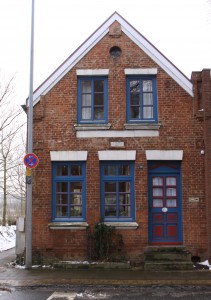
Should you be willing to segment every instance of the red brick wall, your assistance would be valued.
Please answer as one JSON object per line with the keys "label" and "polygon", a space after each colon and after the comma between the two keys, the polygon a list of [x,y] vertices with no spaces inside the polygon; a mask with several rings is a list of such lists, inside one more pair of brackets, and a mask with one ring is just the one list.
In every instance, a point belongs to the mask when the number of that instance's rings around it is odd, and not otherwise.
{"label": "red brick wall", "polygon": [[[87,210],[87,223],[91,226],[100,221],[100,184],[99,163],[97,151],[110,149],[110,141],[124,141],[125,150],[136,150],[135,174],[135,187],[136,221],[139,226],[137,230],[120,230],[123,236],[126,250],[130,260],[143,260],[143,249],[148,245],[148,211],[147,178],[148,174],[145,150],[157,149],[162,150],[181,149],[185,152],[182,164],[182,187],[183,223],[183,231],[184,245],[195,255],[205,255],[207,249],[206,210],[204,183],[204,158],[201,154],[198,144],[203,140],[203,123],[195,117],[196,105],[192,97],[188,94],[135,44],[123,33],[120,35],[117,27],[112,35],[108,34],[75,65],[73,69],[64,76],[41,100],[34,108],[34,151],[39,157],[40,162],[33,175],[33,250],[39,251],[46,258],[56,257],[58,259],[86,259],[87,247],[85,230],[49,230],[48,225],[51,221],[51,171],[50,150],[88,150],[87,171],[87,192],[86,196]],[[108,117],[113,130],[123,130],[126,119],[126,82],[124,68],[154,68],[158,69],[157,79],[158,99],[158,111],[159,121],[162,125],[159,131],[159,137],[123,138],[97,138],[77,139],[74,125],[77,121],[77,82],[76,69],[109,69],[108,83],[109,91],[109,106]],[[119,46],[123,52],[118,59],[111,58],[109,51],[112,46]],[[199,203],[190,203],[188,199],[194,196],[199,197]],[[139,170],[139,164],[143,164],[143,170]]]}

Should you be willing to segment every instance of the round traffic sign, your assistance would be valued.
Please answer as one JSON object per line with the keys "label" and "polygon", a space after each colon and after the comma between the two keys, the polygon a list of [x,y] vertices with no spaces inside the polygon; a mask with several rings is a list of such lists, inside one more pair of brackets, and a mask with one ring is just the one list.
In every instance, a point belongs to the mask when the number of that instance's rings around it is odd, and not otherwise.
{"label": "round traffic sign", "polygon": [[27,168],[31,169],[36,168],[39,162],[39,160],[37,156],[33,153],[29,153],[25,155],[24,159],[24,163]]}

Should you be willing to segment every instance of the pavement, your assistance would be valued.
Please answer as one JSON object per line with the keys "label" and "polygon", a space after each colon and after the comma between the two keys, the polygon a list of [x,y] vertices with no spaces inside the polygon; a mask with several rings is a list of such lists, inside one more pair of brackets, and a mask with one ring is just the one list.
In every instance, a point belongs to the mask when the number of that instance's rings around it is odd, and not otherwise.
{"label": "pavement", "polygon": [[175,271],[145,271],[138,269],[100,269],[96,268],[90,269],[60,269],[40,268],[24,269],[13,267],[9,263],[15,260],[15,250],[13,249],[0,253],[0,288],[11,287],[17,288],[26,287],[39,287],[43,286],[47,287],[52,286],[83,285],[120,285],[141,286],[164,285],[207,285],[211,286],[211,271],[207,270]]}

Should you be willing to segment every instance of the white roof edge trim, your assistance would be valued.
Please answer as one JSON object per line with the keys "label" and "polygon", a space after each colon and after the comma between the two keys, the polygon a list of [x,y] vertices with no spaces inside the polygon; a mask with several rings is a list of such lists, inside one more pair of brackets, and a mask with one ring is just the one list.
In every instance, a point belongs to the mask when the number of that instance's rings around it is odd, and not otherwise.
{"label": "white roof edge trim", "polygon": [[58,83],[60,79],[72,69],[82,57],[86,55],[90,50],[92,48],[97,44],[99,40],[100,40],[108,33],[109,29],[110,28],[108,28],[103,31],[101,35],[96,35],[97,33],[90,37],[90,39],[86,42],[72,55],[48,78],[34,93],[33,96],[33,101],[34,105],[40,101],[40,96],[42,95],[46,95],[52,88],[56,83]]}
{"label": "white roof edge trim", "polygon": [[104,151],[98,151],[98,155],[100,162],[101,160],[105,161],[110,160],[115,160],[119,161],[121,160],[125,161],[130,160],[135,160],[136,158],[136,150],[106,150]]}
{"label": "white roof edge trim", "polygon": [[114,13],[96,32],[89,37],[87,41],[82,44],[53,74],[42,84],[36,90],[33,95],[34,105],[40,100],[40,96],[45,94],[76,64],[91,48],[95,46],[100,39],[107,34],[109,30],[109,26],[115,21],[117,21],[121,24],[122,30],[132,40],[164,70],[185,90],[193,97],[193,87],[191,82],[154,47],[140,34],[128,23],[117,13]]}
{"label": "white roof edge trim", "polygon": [[124,71],[126,76],[127,75],[146,75],[150,74],[148,75],[153,75],[157,74],[157,68],[138,68],[136,69],[125,69]]}
{"label": "white roof edge trim", "polygon": [[126,24],[126,27],[121,30],[128,36],[150,57],[164,70],[191,96],[193,97],[193,86],[191,82],[172,64],[155,48],[145,39],[136,31],[132,28],[128,28],[128,24]]}
{"label": "white roof edge trim", "polygon": [[183,150],[146,150],[146,156],[147,160],[182,160],[183,158]]}
{"label": "white roof edge trim", "polygon": [[86,151],[50,151],[51,162],[52,161],[86,161],[87,159],[88,152]]}
{"label": "white roof edge trim", "polygon": [[76,70],[76,75],[79,76],[101,76],[105,75],[103,76],[108,76],[109,72],[109,69],[80,69]]}

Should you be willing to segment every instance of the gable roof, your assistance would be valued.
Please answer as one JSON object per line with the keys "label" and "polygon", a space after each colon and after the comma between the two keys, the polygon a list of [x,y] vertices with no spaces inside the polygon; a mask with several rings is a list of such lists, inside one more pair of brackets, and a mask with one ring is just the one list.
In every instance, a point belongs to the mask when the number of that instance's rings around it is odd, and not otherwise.
{"label": "gable roof", "polygon": [[141,34],[122,17],[115,11],[84,43],[83,43],[72,55],[71,55],[65,60],[63,64],[58,67],[33,93],[33,100],[35,105],[40,99],[40,96],[46,94],[66,73],[70,71],[79,60],[87,53],[109,32],[109,28],[111,24],[116,21],[121,25],[121,30],[136,44],[154,61],[189,94],[193,97],[192,82],[154,46]]}

